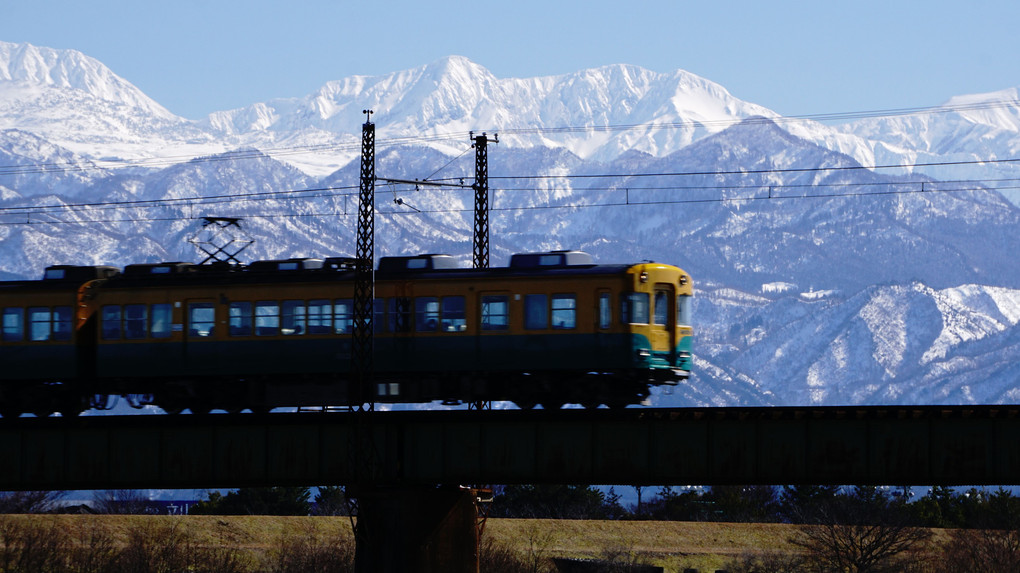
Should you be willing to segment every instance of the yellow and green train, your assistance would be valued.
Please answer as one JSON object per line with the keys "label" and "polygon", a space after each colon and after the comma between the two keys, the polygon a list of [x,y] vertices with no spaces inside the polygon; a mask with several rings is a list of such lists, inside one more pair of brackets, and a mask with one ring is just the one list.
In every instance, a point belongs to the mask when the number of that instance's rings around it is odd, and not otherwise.
{"label": "yellow and green train", "polygon": [[[111,267],[50,267],[42,280],[0,283],[0,364],[0,415],[71,413],[108,404],[113,396],[126,396],[133,405],[155,404],[170,412],[252,409],[350,404],[365,400],[352,369],[355,274],[349,258],[259,261],[242,267],[177,263],[130,265],[119,272]],[[691,368],[691,279],[678,267],[650,262],[614,265],[594,264],[590,256],[577,250],[513,255],[507,268],[459,269],[448,255],[383,257],[375,271],[371,326],[371,400],[377,403],[469,403],[510,400],[521,407],[557,408],[566,404],[623,406],[643,402],[653,385],[674,385],[688,378]]]}

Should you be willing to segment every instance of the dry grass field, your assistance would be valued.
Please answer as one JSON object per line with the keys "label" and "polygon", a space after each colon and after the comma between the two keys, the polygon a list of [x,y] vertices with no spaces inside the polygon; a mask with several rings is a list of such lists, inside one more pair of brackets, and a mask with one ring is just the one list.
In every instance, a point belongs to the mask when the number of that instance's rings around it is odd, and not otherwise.
{"label": "dry grass field", "polygon": [[[798,549],[788,542],[796,527],[777,524],[755,524],[529,519],[488,519],[482,537],[509,548],[529,562],[545,563],[552,557],[610,559],[635,556],[643,563],[664,566],[667,571],[681,571],[689,567],[713,572],[731,558],[762,550],[794,552]],[[0,531],[7,524],[42,526],[65,532],[70,540],[79,543],[87,536],[103,532],[115,546],[126,546],[142,532],[163,541],[178,535],[191,548],[230,548],[244,554],[266,556],[294,541],[349,544],[353,543],[350,520],[344,517],[213,516],[56,515],[0,515]]]}
{"label": "dry grass field", "polygon": [[[284,564],[289,555],[321,559],[325,556],[350,558],[354,546],[350,520],[346,517],[214,516],[66,515],[0,515],[0,561],[8,548],[19,545],[15,532],[38,531],[50,532],[32,542],[42,547],[46,542],[63,543],[61,551],[84,548],[100,556],[104,548],[132,548],[143,561],[161,555],[159,546],[169,544],[182,554],[203,555],[207,562],[227,564],[232,571],[301,571],[302,563]],[[490,519],[485,523],[483,541],[509,550],[533,571],[550,571],[550,558],[561,557],[620,561],[662,566],[668,572],[681,572],[690,567],[710,573],[743,556],[763,553],[796,555],[801,549],[790,540],[798,535],[798,526],[778,524],[528,519]],[[936,530],[933,541],[938,545],[948,533]]]}
{"label": "dry grass field", "polygon": [[702,571],[715,571],[731,559],[750,553],[769,551],[796,553],[799,549],[789,542],[796,530],[795,526],[780,524],[756,524],[688,522],[552,520],[511,519],[489,520],[484,533],[525,555],[536,553],[546,557],[612,558],[621,554],[638,556],[643,563],[664,566],[666,571],[682,571],[686,568],[696,568]]}

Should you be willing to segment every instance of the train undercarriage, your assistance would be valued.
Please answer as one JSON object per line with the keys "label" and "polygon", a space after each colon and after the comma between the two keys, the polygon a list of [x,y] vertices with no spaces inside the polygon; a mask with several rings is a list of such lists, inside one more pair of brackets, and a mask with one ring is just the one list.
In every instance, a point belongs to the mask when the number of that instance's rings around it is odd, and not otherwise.
{"label": "train undercarriage", "polygon": [[339,407],[356,406],[370,402],[378,404],[414,404],[437,403],[453,406],[491,402],[511,402],[521,409],[556,409],[572,404],[591,409],[605,406],[617,408],[646,402],[652,385],[674,385],[688,376],[685,371],[651,372],[520,372],[514,373],[468,372],[377,374],[361,393],[351,378],[333,374],[312,375],[179,378],[133,380],[105,380],[87,384],[74,384],[29,382],[7,385],[0,397],[0,417],[15,417],[25,412],[44,417],[56,412],[64,416],[74,416],[88,410],[109,410],[122,401],[134,408],[156,406],[168,413],[225,411],[229,413],[266,412],[276,408]]}

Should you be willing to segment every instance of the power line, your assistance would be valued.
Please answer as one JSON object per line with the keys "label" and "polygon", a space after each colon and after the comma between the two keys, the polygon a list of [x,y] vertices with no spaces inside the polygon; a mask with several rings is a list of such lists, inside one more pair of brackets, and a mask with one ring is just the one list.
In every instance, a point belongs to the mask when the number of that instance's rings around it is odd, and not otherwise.
{"label": "power line", "polygon": [[741,175],[824,172],[829,171],[852,171],[867,170],[871,171],[889,169],[913,169],[929,167],[1020,163],[1020,158],[1008,158],[1006,159],[994,159],[951,161],[931,162],[907,164],[885,164],[811,167],[797,168],[746,169],[722,171],[701,171],[679,172],[645,173],[586,174],[554,175],[504,176],[490,176],[490,179],[580,179],[603,178],[628,178],[696,176]]}
{"label": "power line", "polygon": [[[194,206],[263,200],[281,197],[313,198],[353,196],[355,193],[335,193],[339,191],[353,191],[358,187],[351,185],[286,190],[175,198],[109,201],[98,202],[0,207],[0,215],[44,215],[52,212],[121,209],[156,207],[171,207],[177,205]],[[549,176],[544,175],[501,177],[489,179],[522,179],[527,180],[542,179],[656,177],[696,175],[735,175],[808,171],[822,171],[832,169],[861,169],[864,167],[820,167],[816,168],[744,171],[624,174],[596,174]],[[669,186],[585,187],[585,191],[612,191],[625,189],[636,191],[670,190],[675,191],[713,191],[763,188],[763,184],[718,184],[714,185]],[[764,186],[777,190],[795,188],[861,187],[865,186],[918,185],[935,182],[916,180],[895,182],[860,182],[829,184],[818,183],[802,184],[775,184]],[[936,182],[941,185],[965,183],[988,186],[988,184],[1020,181],[1015,178],[998,178],[994,179],[974,179]],[[516,187],[492,188],[499,192],[544,191],[548,189]],[[464,187],[456,183],[450,189]],[[994,186],[992,190],[1009,189]],[[439,181],[429,181],[433,185],[437,185]]]}
{"label": "power line", "polygon": [[[492,206],[491,212],[518,212],[542,210],[578,210],[583,209],[717,203],[742,203],[789,200],[875,197],[923,194],[956,193],[972,191],[1007,190],[1020,190],[1020,179],[990,179],[941,182],[923,181],[839,184],[747,185],[728,186],[724,185],[675,187],[662,186],[650,187],[606,187],[597,190],[625,193],[625,200],[590,203],[572,203],[500,207]],[[194,216],[169,216],[165,217],[125,217],[69,221],[55,220],[0,222],[0,226],[29,225],[69,225],[156,222],[203,218]],[[700,191],[743,190],[760,192],[730,197],[693,197],[649,200],[631,200],[630,192],[651,191]],[[447,214],[472,213],[473,207],[458,208],[417,209],[413,212],[401,210],[376,210],[379,215],[403,216],[421,214]],[[309,213],[245,214],[248,219],[310,218],[347,216],[349,214],[334,211]],[[780,194],[785,189],[844,188],[880,188],[877,190],[822,193]],[[547,189],[498,188],[489,190],[504,192],[535,191],[547,191]],[[54,212],[20,212],[21,216],[47,216]],[[106,204],[102,209],[127,210],[127,206]],[[1016,183],[1012,185],[989,188],[982,183]],[[218,196],[220,200],[210,204],[229,203],[230,196]],[[305,198],[290,194],[289,199]],[[353,192],[339,196],[354,196]],[[141,205],[144,209],[155,205]],[[445,191],[462,191],[457,189],[449,189]]]}
{"label": "power line", "polygon": [[322,193],[357,189],[356,186],[325,187],[289,190],[246,193],[193,197],[111,201],[71,204],[73,203],[35,206],[22,206],[0,207],[0,214],[15,214],[22,212],[45,213],[51,211],[90,209],[110,209],[177,205],[212,204],[225,202],[262,200],[276,197],[312,193],[311,197],[336,196],[335,194],[326,195]]}

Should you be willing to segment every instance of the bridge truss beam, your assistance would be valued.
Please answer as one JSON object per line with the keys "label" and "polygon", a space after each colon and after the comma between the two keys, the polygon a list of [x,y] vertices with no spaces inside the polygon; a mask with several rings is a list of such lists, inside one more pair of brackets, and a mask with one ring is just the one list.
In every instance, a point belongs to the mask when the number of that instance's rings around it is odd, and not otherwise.
{"label": "bridge truss beam", "polygon": [[[24,418],[0,420],[0,490],[163,488],[199,488],[356,483],[365,477],[351,460],[368,458],[376,486],[408,486],[441,483],[580,483],[665,485],[684,484],[839,484],[1020,485],[1020,407],[972,407],[636,409],[621,410],[362,412],[372,418],[367,424],[348,413],[86,417],[74,419]],[[351,440],[352,432],[368,430],[365,440]],[[366,452],[351,452],[360,443]]]}

